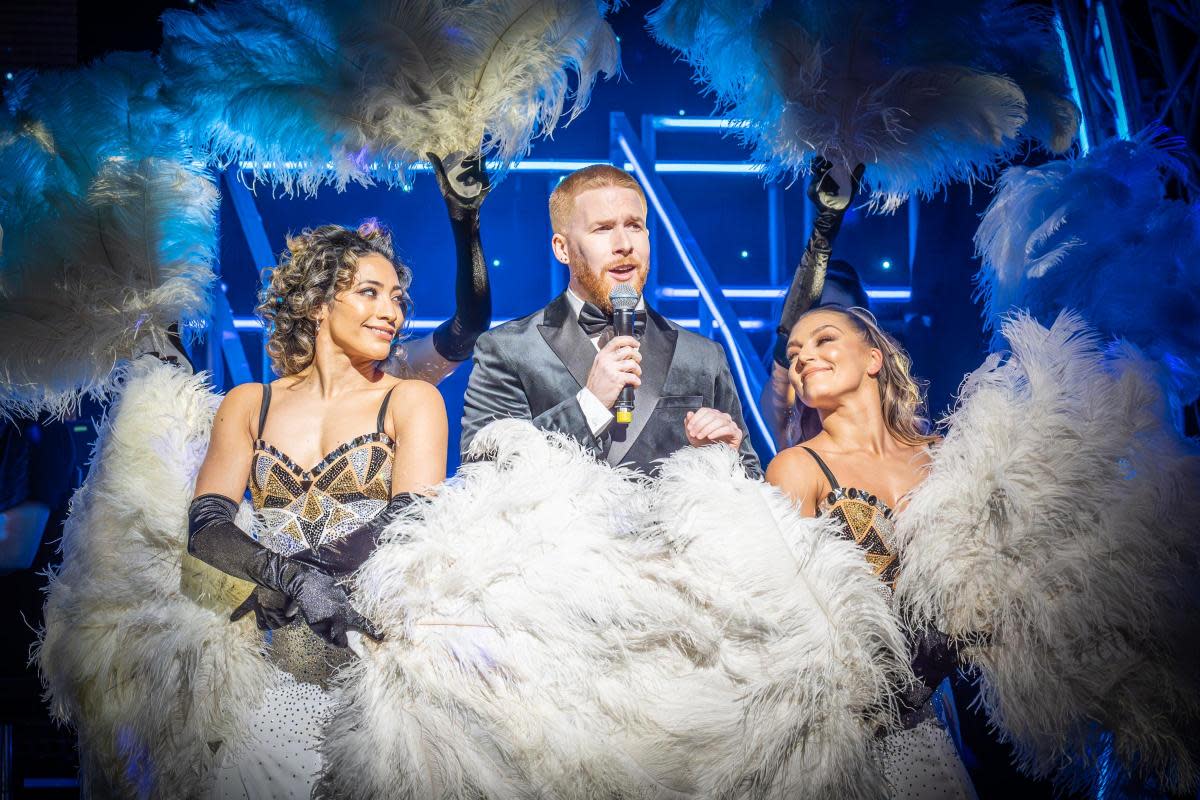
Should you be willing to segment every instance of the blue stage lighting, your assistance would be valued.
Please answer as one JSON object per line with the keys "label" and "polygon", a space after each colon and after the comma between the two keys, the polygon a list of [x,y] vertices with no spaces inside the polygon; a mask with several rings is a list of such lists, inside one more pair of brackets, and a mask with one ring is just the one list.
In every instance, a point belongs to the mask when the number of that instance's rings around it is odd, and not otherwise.
{"label": "blue stage lighting", "polygon": [[664,129],[700,131],[719,131],[734,128],[741,128],[748,127],[748,122],[744,120],[734,120],[722,118],[688,118],[682,119],[666,116],[656,116],[653,120],[654,128],[659,130]]}
{"label": "blue stage lighting", "polygon": [[501,266],[501,260],[499,259],[493,259],[492,263],[492,267],[497,267],[497,268]]}
{"label": "blue stage lighting", "polygon": [[[1075,105],[1082,110],[1084,108],[1079,88],[1079,84],[1074,63],[1064,27],[1058,14],[1054,15],[1054,24],[1063,53],[1068,81]],[[1090,143],[1086,121],[1086,114],[1081,113],[1078,139],[1082,152],[1086,155],[1089,150]]]}
{"label": "blue stage lighting", "polygon": [[881,268],[885,270],[891,270],[892,264],[890,260],[885,259],[881,261]]}
{"label": "blue stage lighting", "polygon": [[740,253],[740,258],[745,259],[749,257],[749,251],[743,249]]}
{"label": "blue stage lighting", "polygon": [[15,75],[11,72],[7,72],[5,75],[6,80],[13,80]]}
{"label": "blue stage lighting", "polygon": [[683,115],[684,117],[686,113],[684,109],[679,109],[678,111],[678,115],[682,117]]}

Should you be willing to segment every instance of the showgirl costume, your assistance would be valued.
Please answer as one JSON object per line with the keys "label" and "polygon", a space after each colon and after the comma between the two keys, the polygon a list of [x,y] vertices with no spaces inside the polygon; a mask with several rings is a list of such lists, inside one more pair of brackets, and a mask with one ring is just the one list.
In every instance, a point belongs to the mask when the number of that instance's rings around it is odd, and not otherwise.
{"label": "showgirl costume", "polygon": [[[966,769],[934,705],[940,699],[937,691],[917,683],[904,694],[900,729],[883,736],[876,742],[875,752],[888,787],[889,800],[973,800],[976,795]],[[894,531],[893,510],[872,493],[854,487],[843,487],[818,453],[807,446],[802,448],[812,456],[830,484],[831,490],[818,506],[817,516],[835,520],[844,536],[861,547],[873,574],[882,582],[890,601],[901,565],[892,545]]]}
{"label": "showgirl costume", "polygon": [[[274,552],[330,572],[343,572],[346,565],[341,560],[344,545],[389,508],[394,443],[383,426],[392,392],[388,391],[379,409],[375,430],[338,445],[310,469],[301,468],[284,452],[262,438],[271,399],[271,385],[264,384],[249,485],[259,542]],[[308,797],[319,773],[321,732],[331,713],[333,702],[328,690],[333,673],[354,658],[350,650],[329,645],[296,614],[269,634],[268,660],[284,672],[277,685],[267,691],[260,706],[250,715],[250,725],[241,739],[230,743],[213,779],[208,796],[225,800]],[[261,597],[256,612],[266,627],[271,604]],[[280,612],[285,603],[276,598],[273,607]]]}

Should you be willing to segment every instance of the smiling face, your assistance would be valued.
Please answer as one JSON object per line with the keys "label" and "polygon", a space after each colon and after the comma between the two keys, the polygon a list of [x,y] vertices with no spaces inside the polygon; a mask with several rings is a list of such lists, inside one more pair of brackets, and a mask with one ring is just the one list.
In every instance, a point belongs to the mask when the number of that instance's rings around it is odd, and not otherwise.
{"label": "smiling face", "polygon": [[328,336],[335,345],[352,357],[360,357],[372,360],[386,359],[404,322],[405,293],[395,266],[382,255],[372,253],[358,257],[356,271],[350,286],[336,294],[332,303],[322,308],[318,316],[321,321],[319,336]]}
{"label": "smiling face", "polygon": [[649,267],[649,237],[646,225],[646,206],[640,194],[631,188],[619,186],[605,186],[584,191],[576,196],[565,226],[553,235],[552,246],[556,257],[570,268],[570,288],[580,297],[610,312],[609,293],[615,285],[624,284],[631,286],[640,293],[646,281]]}
{"label": "smiling face", "polygon": [[846,398],[867,388],[878,392],[875,380],[883,365],[883,355],[879,349],[872,347],[845,312],[821,308],[803,315],[793,328],[788,343],[789,379],[799,398],[807,406],[820,410],[830,410],[840,405]]}

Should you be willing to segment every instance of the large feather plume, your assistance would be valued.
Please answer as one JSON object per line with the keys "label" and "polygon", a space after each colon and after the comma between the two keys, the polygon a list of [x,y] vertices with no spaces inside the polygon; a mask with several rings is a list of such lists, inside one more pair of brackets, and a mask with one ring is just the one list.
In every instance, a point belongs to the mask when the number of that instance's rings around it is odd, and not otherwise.
{"label": "large feather plume", "polygon": [[747,478],[735,449],[719,445],[680,450],[664,462],[659,478],[652,486],[647,533],[660,539],[671,558],[654,572],[707,614],[722,633],[719,661],[709,669],[741,689],[735,704],[685,674],[664,698],[674,710],[674,730],[684,731],[696,772],[696,797],[790,797],[867,798],[886,793],[871,749],[877,731],[890,725],[893,694],[910,679],[905,644],[883,588],[867,568],[860,549],[841,535],[834,521],[801,517],[792,500],[764,482]]}
{"label": "large feather plume", "polygon": [[174,128],[173,119],[156,98],[161,74],[149,55],[121,53],[78,71],[49,73],[33,78],[17,108],[6,118],[0,158],[21,168],[13,183],[22,188],[5,191],[0,210],[5,231],[0,308],[0,413],[67,413],[83,392],[104,393],[116,363],[146,349],[166,349],[165,329],[172,323],[197,324],[208,312],[215,230],[216,191],[211,179],[193,165]]}
{"label": "large feather plume", "polygon": [[803,172],[817,155],[850,172],[857,163],[866,163],[865,183],[875,206],[891,211],[913,192],[930,193],[954,180],[968,180],[987,173],[1016,150],[1021,136],[1030,137],[1059,153],[1072,143],[1080,115],[1068,98],[1061,55],[1047,14],[1006,0],[816,3],[805,0],[757,0],[751,4],[702,0],[668,0],[649,16],[650,28],[661,42],[680,51],[696,68],[697,79],[713,92],[721,111],[748,124],[737,129],[772,175]]}
{"label": "large feather plume", "polygon": [[428,153],[479,152],[501,161],[500,174],[526,154],[534,136],[551,134],[561,117],[574,118],[586,104],[596,76],[617,70],[617,39],[604,19],[609,4],[590,0],[372,0],[349,7],[326,0],[281,3],[274,0],[256,0],[250,3],[226,2],[197,14],[179,11],[165,13],[163,57],[172,100],[187,120],[194,141],[220,163],[251,159],[256,177],[274,181],[286,191],[312,192],[324,181],[342,188],[350,181],[406,180],[408,168]]}
{"label": "large feather plume", "polygon": [[355,601],[388,635],[344,677],[342,709],[324,739],[329,796],[740,798],[774,796],[877,797],[869,745],[896,688],[906,678],[902,640],[880,589],[856,549],[820,521],[802,520],[781,494],[745,477],[733,451],[723,447],[677,455],[664,466],[662,481],[652,487],[589,457],[576,444],[518,421],[496,422],[473,440],[474,453],[493,459],[468,466],[434,498],[391,527],[386,542],[360,572]]}
{"label": "large feather plume", "polygon": [[899,516],[896,535],[903,565],[896,599],[913,613],[967,643],[966,660],[980,675],[982,701],[993,725],[1014,745],[1022,766],[1037,775],[1054,774],[1077,786],[1093,779],[1108,735],[1118,764],[1142,780],[1152,778],[1167,791],[1188,793],[1200,782],[1200,593],[1194,576],[1200,553],[1195,524],[1200,515],[1200,451],[1174,432],[1150,363],[1128,345],[1106,357],[1097,335],[1074,314],[1063,313],[1048,330],[1026,315],[1010,317],[1001,327],[1012,353],[1004,360],[997,354],[966,380],[946,438],[935,449],[931,471]]}
{"label": "large feather plume", "polygon": [[229,624],[228,601],[219,582],[180,584],[187,534],[186,510],[219,398],[202,379],[148,357],[136,361],[123,372],[123,388],[102,425],[87,480],[74,496],[62,539],[63,561],[47,587],[44,631],[36,655],[53,717],[74,727],[79,736],[81,790],[89,797],[192,798],[201,797],[205,775],[245,729],[260,692],[274,681],[273,670],[261,656],[253,623]]}
{"label": "large feather plume", "polygon": [[[372,159],[356,109],[354,93],[362,80],[362,71],[343,54],[327,5],[315,0],[255,0],[251,2],[225,2],[196,11],[168,10],[163,15],[163,44],[159,54],[166,77],[164,97],[179,115],[183,131],[199,154],[221,167],[241,161],[252,161],[255,178],[275,180],[288,192],[298,189],[311,194],[324,181],[343,189],[348,182],[370,183],[369,165]],[[353,15],[357,6],[343,8],[339,13]]]}
{"label": "large feather plume", "polygon": [[1047,325],[1064,308],[1076,309],[1102,333],[1127,339],[1169,368],[1175,389],[1186,403],[1200,394],[1200,327],[1195,320],[1200,297],[1200,204],[1167,197],[1167,180],[1185,173],[1174,153],[1173,140],[1155,140],[1149,130],[1132,140],[1112,140],[1077,158],[1052,162],[1036,168],[1014,167],[1002,174],[996,196],[982,220],[975,239],[983,264],[977,277],[987,325],[995,329],[1012,309],[1024,309]]}

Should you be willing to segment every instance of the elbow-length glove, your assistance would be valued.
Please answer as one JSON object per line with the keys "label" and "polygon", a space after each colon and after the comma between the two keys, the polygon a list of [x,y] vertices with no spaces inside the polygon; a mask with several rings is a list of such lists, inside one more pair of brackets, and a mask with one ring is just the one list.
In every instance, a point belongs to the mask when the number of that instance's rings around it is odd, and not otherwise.
{"label": "elbow-length glove", "polygon": [[[358,570],[374,551],[384,530],[405,508],[423,495],[405,492],[398,494],[374,517],[362,526],[336,541],[320,548],[318,552],[306,549],[292,555],[293,559],[341,579]],[[295,604],[286,594],[258,586],[234,612],[230,619],[236,620],[253,610],[259,629],[273,630],[287,625],[297,610]]]}
{"label": "elbow-length glove", "polygon": [[949,636],[932,626],[925,624],[904,630],[908,645],[910,664],[917,681],[902,692],[899,698],[900,721],[903,728],[910,728],[924,717],[923,707],[944,679],[954,674],[960,665],[959,651],[956,644]]}
{"label": "elbow-length glove", "polygon": [[831,256],[833,242],[841,226],[845,214],[858,191],[865,166],[860,163],[850,175],[850,186],[841,186],[831,173],[832,164],[823,158],[818,158],[814,163],[813,173],[807,188],[807,195],[817,208],[817,215],[805,249],[784,301],[773,354],[774,361],[786,370],[789,366],[786,354],[787,342],[791,329],[802,314],[818,302],[823,289],[826,271]]}
{"label": "elbow-length glove", "polygon": [[312,566],[274,552],[254,540],[234,523],[238,505],[230,498],[215,494],[206,494],[194,499],[189,509],[188,553],[228,574],[281,594],[290,600],[314,633],[331,645],[344,648],[348,646],[346,632],[352,629],[378,639],[374,626],[351,607],[347,595],[334,577]]}
{"label": "elbow-length glove", "polygon": [[436,328],[432,334],[434,347],[443,358],[453,362],[465,361],[470,358],[476,340],[490,325],[492,313],[489,276],[480,238],[479,221],[480,206],[490,190],[490,182],[480,154],[462,157],[448,156],[445,163],[435,154],[427,153],[447,207],[456,251],[455,314]]}

